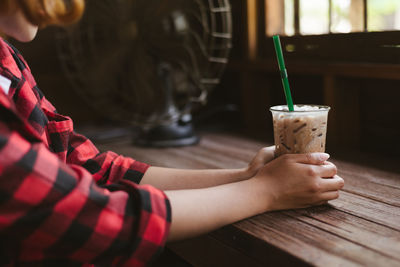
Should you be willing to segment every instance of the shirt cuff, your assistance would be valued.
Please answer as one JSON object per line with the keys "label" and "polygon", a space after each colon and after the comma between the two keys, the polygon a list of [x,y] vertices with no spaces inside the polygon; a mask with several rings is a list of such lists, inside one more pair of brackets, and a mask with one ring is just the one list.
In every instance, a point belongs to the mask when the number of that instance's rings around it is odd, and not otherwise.
{"label": "shirt cuff", "polygon": [[[137,230],[133,232],[136,236],[133,238],[134,242],[130,248],[130,255],[128,259],[124,260],[122,266],[146,266],[157,258],[164,248],[169,233],[171,222],[171,207],[168,199],[164,192],[149,185],[144,185],[142,186],[135,186],[135,190],[138,194],[141,209],[138,215]],[[131,183],[126,181],[119,181],[125,184]]]}
{"label": "shirt cuff", "polygon": [[145,173],[151,165],[144,163],[134,160],[134,161],[127,170],[123,176],[123,179],[128,180],[135,183],[136,184],[140,184],[141,181]]}

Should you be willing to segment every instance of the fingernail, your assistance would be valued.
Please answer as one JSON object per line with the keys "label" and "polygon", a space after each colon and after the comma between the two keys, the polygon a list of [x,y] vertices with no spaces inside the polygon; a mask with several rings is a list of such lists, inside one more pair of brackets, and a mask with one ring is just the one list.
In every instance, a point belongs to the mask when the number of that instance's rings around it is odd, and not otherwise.
{"label": "fingernail", "polygon": [[326,153],[319,153],[319,160],[321,161],[325,161],[329,159],[330,155]]}

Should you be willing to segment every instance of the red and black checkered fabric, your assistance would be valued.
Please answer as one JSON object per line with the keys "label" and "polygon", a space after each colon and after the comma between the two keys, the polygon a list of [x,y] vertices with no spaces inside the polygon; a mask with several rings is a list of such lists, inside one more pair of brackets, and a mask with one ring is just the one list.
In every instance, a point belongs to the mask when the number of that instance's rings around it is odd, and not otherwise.
{"label": "red and black checkered fabric", "polygon": [[72,120],[68,117],[60,115],[38,89],[28,66],[17,50],[3,40],[0,40],[0,75],[12,81],[8,93],[0,88],[0,265],[19,266],[81,266],[89,263],[104,266],[144,266],[151,262],[161,251],[169,231],[171,216],[169,201],[163,192],[150,186],[142,186],[138,185],[148,166],[133,159],[121,156],[111,152],[100,153],[88,139],[74,132]]}

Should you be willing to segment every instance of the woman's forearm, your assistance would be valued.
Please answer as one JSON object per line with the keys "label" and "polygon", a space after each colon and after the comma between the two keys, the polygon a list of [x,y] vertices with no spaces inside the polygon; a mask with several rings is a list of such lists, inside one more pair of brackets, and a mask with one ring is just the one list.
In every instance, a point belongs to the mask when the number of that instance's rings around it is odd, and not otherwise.
{"label": "woman's forearm", "polygon": [[151,166],[146,172],[140,184],[149,184],[163,190],[197,189],[216,186],[229,183],[238,182],[250,178],[251,175],[246,168],[238,169],[226,169],[204,170],[195,170],[177,169],[157,167]]}
{"label": "woman's forearm", "polygon": [[239,169],[224,169],[202,170],[195,170],[177,169],[157,167],[151,166],[146,172],[140,184],[149,184],[161,189],[164,190],[195,189],[210,187],[246,180],[252,177],[267,163],[274,159],[274,154],[275,146],[261,148],[247,166]]}
{"label": "woman's forearm", "polygon": [[187,190],[169,191],[165,192],[170,200],[172,211],[172,223],[168,241],[178,240],[188,238],[208,232],[223,226],[240,220],[264,212],[269,204],[265,202],[266,197],[261,195],[264,187],[257,185],[257,180],[252,179],[244,181],[217,186],[211,188]]}

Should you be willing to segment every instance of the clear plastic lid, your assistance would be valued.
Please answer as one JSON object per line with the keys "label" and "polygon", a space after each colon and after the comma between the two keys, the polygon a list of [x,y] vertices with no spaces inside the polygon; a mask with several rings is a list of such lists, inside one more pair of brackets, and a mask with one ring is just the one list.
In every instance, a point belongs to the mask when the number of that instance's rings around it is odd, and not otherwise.
{"label": "clear plastic lid", "polygon": [[289,111],[287,105],[284,105],[272,106],[270,109],[271,112],[283,112],[287,113],[300,112],[326,112],[330,110],[330,107],[328,106],[320,105],[302,104],[300,105],[294,105],[294,111]]}

